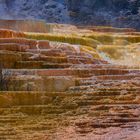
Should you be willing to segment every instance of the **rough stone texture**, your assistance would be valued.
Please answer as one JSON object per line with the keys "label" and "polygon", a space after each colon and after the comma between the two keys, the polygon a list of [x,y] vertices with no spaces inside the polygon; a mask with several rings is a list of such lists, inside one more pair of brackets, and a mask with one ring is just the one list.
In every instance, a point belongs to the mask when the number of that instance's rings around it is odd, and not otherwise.
{"label": "rough stone texture", "polygon": [[21,55],[20,54],[16,54],[12,52],[0,51],[0,61],[2,66],[8,68],[13,68],[14,67],[14,63],[20,60],[21,60]]}
{"label": "rough stone texture", "polygon": [[86,24],[103,25],[110,25],[120,27],[130,27],[139,29],[140,25],[139,12],[140,3],[139,0],[99,0],[67,0],[29,0],[31,1],[25,0],[1,0],[0,3],[0,12],[1,18],[10,19],[20,19],[24,18],[29,19],[43,19],[47,21],[48,22],[70,23],[88,25]]}
{"label": "rough stone texture", "polygon": [[33,0],[29,1],[25,0],[16,0],[12,1],[8,0],[1,0],[3,1],[1,5],[5,5],[6,9],[2,10],[5,11],[2,13],[5,13],[10,16],[8,17],[15,18],[38,19],[42,19],[46,20],[50,22],[67,22],[69,20],[66,7],[64,4],[64,1],[62,0],[54,1],[56,0]]}
{"label": "rough stone texture", "polygon": [[13,36],[14,31],[0,30],[0,114],[0,139],[5,140],[36,140],[40,139],[45,140],[94,140],[93,138],[101,140],[105,140],[105,138],[112,140],[120,140],[124,139],[133,140],[139,139],[140,125],[140,63],[139,58],[140,54],[140,33],[132,29],[124,29],[104,27],[83,27],[80,29],[74,26],[62,25],[53,25],[53,33],[22,33],[22,39],[16,31],[16,36]]}
{"label": "rough stone texture", "polygon": [[24,34],[22,32],[18,32],[10,30],[4,29],[0,29],[0,34],[1,32],[0,37],[1,38],[11,38],[22,37],[20,38],[24,37]]}
{"label": "rough stone texture", "polygon": [[92,23],[98,25],[110,25],[126,27],[130,27],[130,26],[139,28],[139,9],[140,5],[139,0],[133,0],[135,1],[127,0],[99,0],[101,1],[95,0],[84,0],[81,2],[80,0],[75,2],[74,0],[68,0],[68,8],[72,13],[71,15],[73,20],[78,22],[80,21],[86,24],[87,26],[88,22],[90,24]]}
{"label": "rough stone texture", "polygon": [[45,80],[44,83],[45,83],[44,87],[46,91],[53,92],[63,92],[67,90],[68,90],[69,87],[74,86],[75,86],[75,81],[73,77],[68,77],[62,76],[54,77],[56,76],[52,77],[49,77],[49,76],[44,79]]}
{"label": "rough stone texture", "polygon": [[47,26],[44,21],[28,20],[24,21],[26,20],[0,20],[0,28],[4,29],[8,29],[13,30],[25,32],[42,32],[46,33],[50,31],[48,27]]}

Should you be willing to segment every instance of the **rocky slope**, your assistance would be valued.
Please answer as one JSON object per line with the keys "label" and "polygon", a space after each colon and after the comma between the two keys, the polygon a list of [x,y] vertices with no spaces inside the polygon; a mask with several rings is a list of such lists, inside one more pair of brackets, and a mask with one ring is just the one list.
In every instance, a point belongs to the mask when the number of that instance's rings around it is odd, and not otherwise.
{"label": "rocky slope", "polygon": [[140,1],[138,0],[99,0],[47,0],[11,0],[1,0],[0,3],[1,10],[0,12],[1,18],[24,18],[43,19],[49,22],[69,23],[80,24],[84,24],[109,25],[121,27],[131,27],[139,29],[140,27],[139,9],[140,5]]}
{"label": "rocky slope", "polygon": [[47,33],[24,32],[0,29],[0,139],[5,140],[62,140],[139,140],[140,124],[140,56],[140,32],[137,32],[133,29],[125,29],[105,27],[89,27],[84,29],[80,29],[74,26],[66,25],[53,24],[53,32]]}
{"label": "rocky slope", "polygon": [[139,0],[101,0],[83,0],[83,2],[80,1],[68,0],[68,7],[69,11],[71,11],[75,13],[75,17],[72,16],[72,21],[73,19],[76,23],[80,21],[80,23],[90,24],[92,23],[98,25],[110,25],[123,27],[127,27],[129,26],[138,28],[140,24],[139,16],[139,12],[140,2]]}

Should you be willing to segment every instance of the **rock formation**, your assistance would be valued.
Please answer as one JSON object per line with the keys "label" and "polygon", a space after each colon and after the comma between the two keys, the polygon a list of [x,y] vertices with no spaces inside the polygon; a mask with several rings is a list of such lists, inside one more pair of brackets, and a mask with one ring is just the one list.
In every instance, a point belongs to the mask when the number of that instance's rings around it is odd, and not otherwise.
{"label": "rock formation", "polygon": [[47,22],[66,23],[70,23],[80,25],[103,25],[121,27],[130,27],[138,29],[140,29],[140,17],[139,19],[140,13],[140,4],[139,0],[86,0],[29,0],[1,0],[0,3],[0,14],[1,18],[8,19],[6,18],[15,19],[43,19],[47,21]]}
{"label": "rock formation", "polygon": [[14,140],[36,140],[40,139],[45,140],[47,139],[56,140],[90,139],[95,138],[105,140],[104,138],[108,138],[112,140],[116,139],[118,140],[124,138],[128,139],[139,138],[140,124],[140,98],[139,94],[140,90],[140,37],[140,33],[133,29],[129,28],[124,29],[108,27],[97,27],[93,26],[85,27],[78,27],[70,25],[51,24],[50,26],[54,29],[49,33],[19,32],[17,31],[0,29],[0,139]]}
{"label": "rock formation", "polygon": [[139,17],[140,13],[139,12],[140,4],[139,0],[99,0],[82,0],[82,3],[80,0],[75,2],[74,0],[67,0],[68,4],[68,11],[70,11],[70,15],[71,19],[74,23],[77,23],[85,25],[89,24],[89,25],[93,24],[94,25],[108,25],[120,27],[131,27],[139,29],[140,23]]}
{"label": "rock formation", "polygon": [[9,15],[8,8],[6,2],[6,0],[0,0],[0,8],[1,18],[4,19],[9,19],[10,17],[10,13]]}
{"label": "rock formation", "polygon": [[49,24],[48,27],[44,21],[28,20],[12,20],[6,19],[8,20],[0,20],[0,28],[5,29],[9,29],[18,31],[31,32],[42,32],[47,33],[45,32],[50,32]]}

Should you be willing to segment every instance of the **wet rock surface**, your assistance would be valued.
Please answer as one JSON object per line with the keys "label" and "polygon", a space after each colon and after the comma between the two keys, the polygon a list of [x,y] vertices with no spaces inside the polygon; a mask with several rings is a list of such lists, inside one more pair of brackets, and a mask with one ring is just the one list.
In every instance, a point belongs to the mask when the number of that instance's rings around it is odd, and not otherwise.
{"label": "wet rock surface", "polygon": [[[40,139],[45,140],[49,139],[52,140],[91,140],[135,140],[139,139],[140,125],[140,73],[139,48],[140,34],[132,29],[124,29],[103,27],[99,28],[91,27],[80,29],[74,26],[66,25],[59,25],[53,24],[53,32],[49,33],[33,33],[25,32],[21,33],[10,30],[0,30],[0,114],[0,139],[13,140],[23,139],[24,140],[36,140]],[[126,63],[125,58],[129,57],[125,54],[130,54],[129,59],[131,63]],[[113,51],[121,51],[118,55],[114,57]],[[120,59],[119,54],[123,55]]]}

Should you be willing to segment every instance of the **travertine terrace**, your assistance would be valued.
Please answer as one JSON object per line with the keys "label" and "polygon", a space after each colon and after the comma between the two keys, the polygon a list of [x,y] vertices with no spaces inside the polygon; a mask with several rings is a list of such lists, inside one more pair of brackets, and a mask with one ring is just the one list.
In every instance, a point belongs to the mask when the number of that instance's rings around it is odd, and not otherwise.
{"label": "travertine terrace", "polygon": [[123,139],[127,140],[139,138],[140,126],[140,40],[140,33],[133,29],[123,29],[108,27],[77,27],[69,25],[64,25],[52,24],[48,26],[51,27],[52,32],[46,33],[23,32],[4,29],[0,29],[0,140],[40,140],[38,139],[46,140],[117,140]]}

